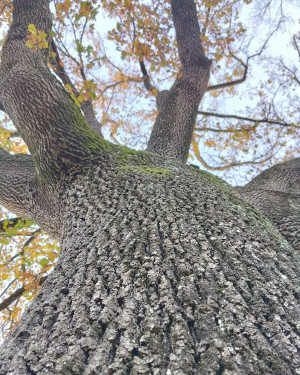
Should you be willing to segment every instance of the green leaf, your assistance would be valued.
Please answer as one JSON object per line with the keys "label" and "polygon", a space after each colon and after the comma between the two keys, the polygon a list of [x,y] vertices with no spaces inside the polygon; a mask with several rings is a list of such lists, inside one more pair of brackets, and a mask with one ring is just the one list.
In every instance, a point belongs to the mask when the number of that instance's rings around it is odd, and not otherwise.
{"label": "green leaf", "polygon": [[42,258],[39,263],[40,263],[41,266],[47,266],[49,262],[49,259],[45,258]]}

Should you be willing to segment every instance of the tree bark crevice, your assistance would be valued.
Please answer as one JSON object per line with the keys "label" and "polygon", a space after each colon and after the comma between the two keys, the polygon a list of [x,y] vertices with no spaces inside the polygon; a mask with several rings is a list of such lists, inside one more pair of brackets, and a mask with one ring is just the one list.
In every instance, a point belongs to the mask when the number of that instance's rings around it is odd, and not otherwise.
{"label": "tree bark crevice", "polygon": [[[1,151],[0,201],[22,216],[28,215],[61,242],[60,259],[18,325],[0,348],[0,375],[59,374],[67,375],[148,374],[196,375],[235,374],[295,375],[300,369],[299,292],[300,265],[296,242],[288,238],[294,249],[258,210],[241,199],[245,198],[257,205],[255,199],[266,200],[275,192],[277,197],[268,205],[258,207],[267,214],[275,211],[274,222],[280,217],[284,227],[299,214],[299,160],[284,164],[264,174],[243,189],[234,189],[216,177],[183,164],[187,157],[199,104],[207,86],[210,64],[203,51],[194,0],[171,0],[173,15],[182,70],[174,84],[163,97],[148,149],[167,158],[112,145],[94,133],[87,125],[79,108],[46,66],[46,52],[25,47],[28,23],[49,33],[51,28],[49,0],[14,0],[14,19],[3,49],[1,75],[0,99],[28,146],[32,156],[13,156]],[[268,208],[277,205],[278,210]]]}
{"label": "tree bark crevice", "polygon": [[[26,374],[25,362],[35,374],[42,374],[44,368],[51,374],[60,373],[64,374],[151,373],[170,371],[175,374],[199,374],[218,373],[221,364],[230,373],[293,374],[300,364],[299,359],[291,354],[298,349],[295,328],[299,314],[296,297],[297,287],[295,281],[299,275],[299,266],[293,257],[293,251],[268,221],[256,210],[234,196],[231,189],[225,185],[220,189],[214,178],[185,166],[161,160],[159,165],[169,169],[171,174],[159,175],[128,169],[115,171],[109,167],[95,167],[72,181],[69,191],[61,194],[64,216],[62,220],[64,236],[59,263],[26,313],[1,353],[0,374]],[[19,343],[15,338],[23,332],[30,332],[30,338]],[[282,299],[286,301],[286,306],[277,303]],[[207,202],[199,206],[198,201]]]}

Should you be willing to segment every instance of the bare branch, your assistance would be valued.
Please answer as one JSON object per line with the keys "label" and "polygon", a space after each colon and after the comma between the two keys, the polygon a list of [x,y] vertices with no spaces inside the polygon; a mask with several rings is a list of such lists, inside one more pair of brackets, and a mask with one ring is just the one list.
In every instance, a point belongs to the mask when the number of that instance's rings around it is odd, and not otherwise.
{"label": "bare branch", "polygon": [[271,38],[278,30],[282,22],[283,21],[279,21],[278,25],[276,27],[270,34],[265,41],[259,51],[254,54],[247,57],[247,59],[246,63],[244,62],[239,58],[235,55],[234,54],[230,55],[244,67],[244,70],[242,78],[237,80],[232,81],[214,85],[210,86],[207,87],[206,91],[209,91],[221,89],[234,86],[242,83],[246,81],[248,70],[249,64],[249,60],[250,60],[257,56],[260,56],[266,47],[268,43]]}
{"label": "bare branch", "polygon": [[[25,293],[26,289],[23,285],[22,287],[19,288],[7,298],[0,303],[0,311],[1,311],[7,308],[14,302],[19,298]],[[39,285],[41,286],[46,280],[48,276],[43,276],[39,281]]]}
{"label": "bare branch", "polygon": [[125,78],[121,80],[115,82],[106,86],[105,87],[102,91],[101,91],[103,95],[107,90],[112,89],[126,82],[135,82],[140,83],[141,81],[141,79],[137,79],[129,77],[126,77],[126,80]]}
{"label": "bare branch", "polygon": [[203,39],[205,37],[207,29],[209,24],[210,18],[211,6],[209,6],[206,11],[206,15],[203,27],[201,33],[201,39]]}
{"label": "bare branch", "polygon": [[[283,122],[267,119],[268,118],[262,119],[254,119],[252,118],[235,115],[229,114],[222,114],[210,112],[200,111],[198,111],[198,114],[205,116],[210,116],[219,118],[230,119],[234,119],[239,120],[246,121],[259,124],[260,123],[265,123],[273,125],[277,125],[285,127],[291,127],[295,128],[300,129],[300,126],[294,125],[295,124],[290,124]],[[208,130],[208,128],[197,128],[194,130]],[[247,128],[243,128],[239,130],[248,130]],[[222,131],[226,131],[224,130],[219,130]],[[238,130],[234,130],[234,132],[236,131]],[[212,131],[214,130],[209,129]]]}
{"label": "bare branch", "polygon": [[7,265],[15,259],[20,256],[24,255],[24,248],[29,246],[32,241],[36,238],[36,234],[41,232],[40,228],[39,230],[38,228],[37,230],[33,232],[28,240],[23,244],[22,249],[21,251],[17,253],[8,260],[4,265]]}
{"label": "bare branch", "polygon": [[293,37],[293,43],[295,47],[296,51],[297,50],[299,58],[300,60],[300,49],[297,43],[297,39],[295,35]]}
{"label": "bare branch", "polygon": [[201,156],[200,154],[196,155],[195,155],[198,161],[207,169],[213,171],[221,171],[231,168],[239,166],[248,165],[259,165],[271,159],[273,155],[270,156],[262,160],[258,161],[253,160],[251,161],[238,162],[230,163],[226,164],[221,166],[215,167],[210,166]]}
{"label": "bare branch", "polygon": [[151,93],[153,93],[154,90],[157,90],[156,87],[151,84],[150,78],[147,71],[144,63],[142,59],[139,62],[140,66],[143,76],[144,85],[147,90]]}
{"label": "bare branch", "polygon": [[0,295],[0,299],[9,289],[17,280],[15,277],[6,287],[1,293]]}
{"label": "bare branch", "polygon": [[244,70],[242,78],[240,79],[228,82],[223,82],[225,83],[209,86],[207,87],[206,91],[221,89],[243,83],[246,80],[248,71],[248,63],[250,58],[248,58],[246,63],[245,63],[239,58],[235,55],[232,55],[233,58],[241,64],[244,68]]}

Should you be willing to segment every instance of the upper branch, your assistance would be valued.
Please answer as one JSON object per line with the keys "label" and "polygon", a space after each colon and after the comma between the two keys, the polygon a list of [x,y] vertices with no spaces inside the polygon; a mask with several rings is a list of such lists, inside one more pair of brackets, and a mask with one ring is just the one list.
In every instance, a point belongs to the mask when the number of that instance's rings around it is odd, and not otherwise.
{"label": "upper branch", "polygon": [[[223,114],[211,112],[202,111],[198,111],[198,114],[205,116],[218,117],[216,118],[232,119],[245,121],[254,123],[255,124],[264,123],[272,125],[278,125],[283,127],[287,127],[300,128],[300,126],[279,121],[273,120],[266,118],[257,119],[241,116],[230,114]],[[207,130],[209,129],[203,128],[196,128],[195,130]],[[254,126],[249,129],[250,130],[254,130],[255,126]],[[239,129],[241,130],[247,130],[247,128],[242,128],[244,129]],[[233,132],[237,131],[238,129],[233,129]],[[221,130],[221,129],[217,131],[227,131],[225,130]]]}
{"label": "upper branch", "polygon": [[198,106],[206,90],[209,77],[211,62],[205,55],[202,45],[199,25],[195,2],[192,0],[171,0],[173,18],[176,34],[179,55],[182,67],[181,73],[169,91],[166,92],[148,144],[148,151],[178,159],[185,162],[187,159],[197,115]]}
{"label": "upper branch", "polygon": [[176,32],[176,36],[178,47],[178,51],[181,63],[184,70],[201,65],[207,66],[208,62],[201,41],[201,37],[195,2],[192,0],[172,0],[171,3],[173,19]]}
{"label": "upper branch", "polygon": [[49,0],[13,0],[13,21],[11,25],[2,51],[0,99],[6,111],[16,126],[19,133],[26,143],[35,162],[35,165],[40,176],[49,181],[57,178],[61,172],[82,161],[95,152],[95,147],[92,151],[89,144],[95,144],[96,135],[87,125],[78,107],[67,92],[51,73],[47,65],[49,49],[29,48],[25,45],[28,34],[28,25],[34,24],[37,30],[43,30],[48,36],[49,41],[51,31],[52,19],[49,7]]}

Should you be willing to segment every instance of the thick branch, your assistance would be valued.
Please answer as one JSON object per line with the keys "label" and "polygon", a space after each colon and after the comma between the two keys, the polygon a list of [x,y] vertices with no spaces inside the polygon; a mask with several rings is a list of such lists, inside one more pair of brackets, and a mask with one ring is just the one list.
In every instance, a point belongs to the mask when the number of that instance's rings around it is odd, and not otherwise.
{"label": "thick branch", "polygon": [[194,128],[199,104],[207,87],[211,63],[206,57],[201,43],[200,30],[195,3],[193,0],[172,0],[171,3],[180,60],[182,67],[181,73],[170,90],[165,93],[157,119],[154,125],[148,146],[148,151],[178,159],[185,162],[187,158]]}
{"label": "thick branch", "polygon": [[299,214],[300,198],[300,158],[296,158],[285,163],[277,165],[266,170],[256,177],[249,183],[243,187],[238,187],[237,190],[241,196],[255,206],[269,218],[292,245],[295,250],[300,250],[300,239],[299,234],[300,218]]}
{"label": "thick branch", "polygon": [[[51,61],[55,69],[56,74],[58,75],[64,84],[70,86],[75,96],[78,97],[80,93],[78,91],[71,80],[68,74],[63,67],[59,54],[53,39],[51,42],[51,50],[55,53],[55,57]],[[97,119],[95,115],[92,103],[88,100],[87,100],[80,103],[80,107],[89,126],[93,131],[102,137],[101,126],[100,122]]]}
{"label": "thick branch", "polygon": [[29,198],[29,193],[30,185],[34,177],[35,170],[32,158],[28,155],[12,155],[0,148],[0,203],[13,213],[25,218],[32,219],[31,208],[31,204]]}
{"label": "thick branch", "polygon": [[15,0],[13,4],[13,21],[9,30],[7,38],[3,47],[1,65],[1,77],[0,98],[8,114],[16,126],[19,133],[26,143],[34,160],[40,176],[49,181],[55,180],[62,172],[79,163],[83,162],[95,152],[95,147],[92,151],[88,145],[95,143],[96,134],[88,127],[79,109],[70,96],[49,70],[47,63],[48,50],[32,49],[26,46],[27,29],[29,24],[34,24],[37,30],[42,30],[49,35],[51,30],[52,19],[49,7],[49,0]]}
{"label": "thick branch", "polygon": [[208,63],[208,60],[205,55],[203,47],[202,47],[200,30],[195,2],[192,0],[171,0],[173,20],[176,32],[176,37],[178,46],[178,50],[181,63],[184,70],[187,69],[202,65],[202,66],[206,67]]}

